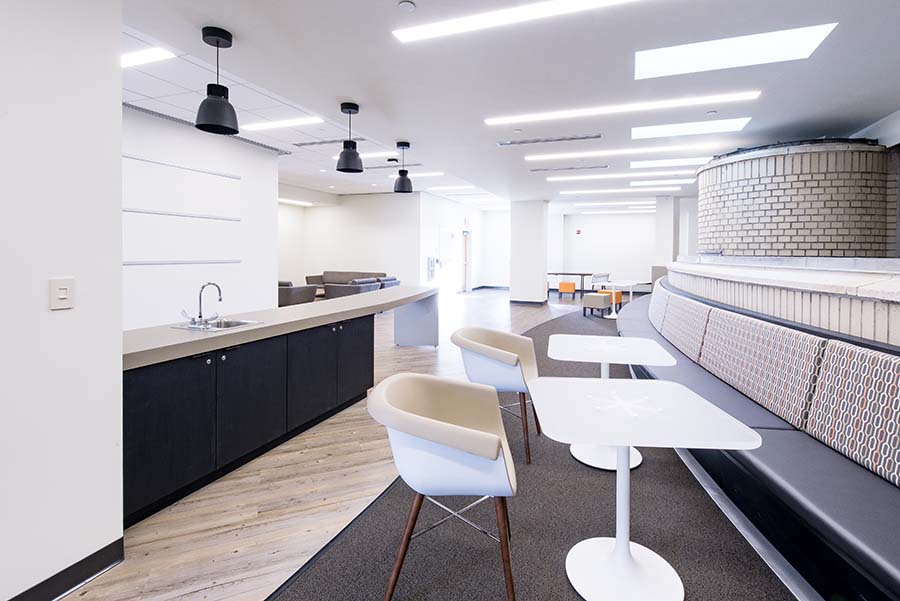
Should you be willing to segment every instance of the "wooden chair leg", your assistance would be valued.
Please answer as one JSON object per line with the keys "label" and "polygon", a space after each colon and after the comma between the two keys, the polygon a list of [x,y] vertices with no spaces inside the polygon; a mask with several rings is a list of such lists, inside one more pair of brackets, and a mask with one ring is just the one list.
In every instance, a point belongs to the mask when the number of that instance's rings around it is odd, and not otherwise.
{"label": "wooden chair leg", "polygon": [[507,499],[503,497],[495,497],[495,504],[496,512],[504,571],[507,595],[507,601],[515,601],[515,596],[511,565],[509,542],[509,528],[507,504]]}
{"label": "wooden chair leg", "polygon": [[529,439],[528,414],[527,415],[526,394],[520,392],[519,395],[520,409],[520,413],[522,421],[524,442],[526,457],[526,464],[531,464],[531,455]]}
{"label": "wooden chair leg", "polygon": [[542,432],[537,412],[536,413],[536,408],[533,401],[532,402],[532,408],[537,434],[539,437],[542,433]]}
{"label": "wooden chair leg", "polygon": [[384,600],[391,601],[393,595],[397,584],[419,513],[425,497],[421,494],[416,494],[411,507],[405,531],[399,548],[398,553],[390,578]]}

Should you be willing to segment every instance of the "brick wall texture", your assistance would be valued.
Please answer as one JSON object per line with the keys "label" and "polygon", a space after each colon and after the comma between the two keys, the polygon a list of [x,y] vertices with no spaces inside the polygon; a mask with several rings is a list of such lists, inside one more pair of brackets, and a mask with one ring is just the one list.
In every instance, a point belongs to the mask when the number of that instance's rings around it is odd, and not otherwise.
{"label": "brick wall texture", "polygon": [[698,173],[698,249],[702,252],[721,252],[726,255],[849,257],[897,257],[898,154],[877,146],[849,144],[836,151],[833,144],[816,151],[817,145],[813,144],[789,148],[774,148],[770,157],[763,151],[748,153],[748,158],[724,157]]}

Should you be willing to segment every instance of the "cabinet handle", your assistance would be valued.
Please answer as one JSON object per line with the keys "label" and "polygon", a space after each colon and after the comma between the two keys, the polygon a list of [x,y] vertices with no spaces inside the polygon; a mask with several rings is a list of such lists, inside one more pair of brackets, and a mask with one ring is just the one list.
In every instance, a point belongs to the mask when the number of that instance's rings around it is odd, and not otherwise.
{"label": "cabinet handle", "polygon": [[226,356],[224,353],[221,357],[221,361],[225,362],[224,361],[226,360]]}
{"label": "cabinet handle", "polygon": [[211,365],[212,361],[210,358],[207,358],[206,363],[207,365]]}

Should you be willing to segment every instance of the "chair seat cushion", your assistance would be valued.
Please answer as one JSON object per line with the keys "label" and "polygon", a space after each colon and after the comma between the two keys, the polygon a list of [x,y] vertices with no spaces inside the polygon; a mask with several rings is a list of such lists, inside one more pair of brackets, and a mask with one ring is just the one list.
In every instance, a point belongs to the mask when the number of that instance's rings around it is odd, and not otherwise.
{"label": "chair seat cushion", "polygon": [[609,295],[593,293],[586,293],[582,302],[584,308],[597,308],[601,309],[610,307]]}
{"label": "chair seat cushion", "polygon": [[803,432],[802,431],[759,430],[763,442],[761,448],[751,451],[734,451],[729,453],[743,466],[763,479],[781,499],[805,519],[818,533],[861,570],[895,592],[900,590],[900,489]]}

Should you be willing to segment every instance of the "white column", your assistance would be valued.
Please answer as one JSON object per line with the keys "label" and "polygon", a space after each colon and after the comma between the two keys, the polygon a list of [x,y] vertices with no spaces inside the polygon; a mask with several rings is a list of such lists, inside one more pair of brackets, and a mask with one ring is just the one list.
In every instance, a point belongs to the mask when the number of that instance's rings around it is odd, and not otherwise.
{"label": "white column", "polygon": [[548,232],[548,204],[546,200],[512,202],[510,211],[511,229],[510,288],[510,300],[521,302],[545,302],[547,298]]}
{"label": "white column", "polygon": [[664,266],[676,259],[679,248],[679,199],[669,196],[661,196],[656,198],[656,242],[654,256],[654,266]]}
{"label": "white column", "polygon": [[698,201],[696,198],[679,198],[679,205],[680,212],[679,221],[679,244],[678,255],[691,256],[696,254],[697,249]]}

